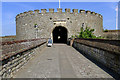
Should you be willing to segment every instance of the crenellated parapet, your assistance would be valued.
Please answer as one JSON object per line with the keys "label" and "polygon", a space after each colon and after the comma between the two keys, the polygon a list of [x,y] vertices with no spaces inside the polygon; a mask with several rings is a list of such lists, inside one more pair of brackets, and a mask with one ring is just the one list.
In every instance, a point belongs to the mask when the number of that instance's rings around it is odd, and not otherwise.
{"label": "crenellated parapet", "polygon": [[57,8],[57,12],[59,13],[62,13],[62,8]]}
{"label": "crenellated parapet", "polygon": [[71,9],[67,8],[66,8],[64,12],[63,12],[62,8],[57,8],[57,12],[54,12],[54,9],[52,8],[51,7],[47,13],[47,9],[41,9],[41,11],[39,10],[38,9],[33,11],[31,9],[30,11],[21,13],[16,16],[16,19],[22,16],[26,16],[27,14],[31,14],[29,15],[34,14],[42,14],[55,13],[66,13],[70,14],[68,13],[72,14],[76,14],[85,15],[90,15],[88,16],[92,15],[90,16],[96,16],[100,18],[102,18],[104,17],[100,14],[93,12],[92,12],[88,10],[89,11],[75,9],[74,10],[73,8],[71,13]]}
{"label": "crenellated parapet", "polygon": [[41,11],[38,10],[34,10],[35,13],[39,13]]}
{"label": "crenellated parapet", "polygon": [[71,9],[67,8],[65,10],[66,13],[70,13],[71,11]]}
{"label": "crenellated parapet", "polygon": [[54,9],[50,8],[49,11],[50,13],[54,13]]}
{"label": "crenellated parapet", "polygon": [[80,10],[81,15],[82,14],[85,14],[85,10]]}
{"label": "crenellated parapet", "polygon": [[91,14],[91,11],[86,11],[86,14]]}
{"label": "crenellated parapet", "polygon": [[95,15],[95,12],[91,12],[92,15]]}
{"label": "crenellated parapet", "polygon": [[29,10],[31,11],[28,11],[29,14],[33,14],[33,11]]}
{"label": "crenellated parapet", "polygon": [[78,9],[73,9],[73,13],[78,13]]}
{"label": "crenellated parapet", "polygon": [[41,9],[41,13],[46,13],[47,9]]}

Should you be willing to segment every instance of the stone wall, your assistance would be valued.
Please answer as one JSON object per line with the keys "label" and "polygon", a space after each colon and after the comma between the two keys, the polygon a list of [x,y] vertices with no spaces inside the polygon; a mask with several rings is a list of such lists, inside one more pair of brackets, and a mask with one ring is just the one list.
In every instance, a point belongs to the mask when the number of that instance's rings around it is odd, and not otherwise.
{"label": "stone wall", "polygon": [[114,40],[120,40],[120,30],[108,30],[108,31],[103,33],[103,37],[107,39]]}
{"label": "stone wall", "polygon": [[16,36],[3,36],[5,37],[0,37],[1,40],[2,38],[2,42],[13,41],[15,40]]}
{"label": "stone wall", "polygon": [[41,50],[46,46],[45,42],[46,44],[46,39],[35,39],[33,40],[23,40],[19,41],[5,42],[1,44],[2,46],[2,56],[0,58],[1,62],[0,63],[1,64],[0,69],[0,76],[3,78],[10,78],[20,69],[32,58],[36,55],[36,54],[35,50],[39,48],[39,50]]}
{"label": "stone wall", "polygon": [[[66,28],[68,32],[68,38],[69,38],[73,35],[78,34],[79,31],[80,33],[80,29],[83,25],[84,29],[86,26],[95,29],[95,30],[94,34],[98,36],[101,36],[103,31],[103,19],[102,15],[99,14],[94,12],[82,10],[81,9],[78,13],[78,9],[73,9],[73,12],[69,12],[72,10],[68,9],[65,9],[65,13],[64,11],[63,13],[61,8],[59,9],[58,7],[57,12],[54,12],[54,9],[49,9],[49,11],[48,13],[46,9],[41,9],[41,14],[39,10],[30,11],[18,14],[16,17],[16,38],[17,40],[26,39],[43,38],[52,38],[52,32],[54,28],[58,26],[62,26]],[[35,24],[37,24],[37,28],[36,29]]]}
{"label": "stone wall", "polygon": [[90,39],[91,40],[87,39],[86,40],[84,39],[75,39],[73,43],[73,47],[75,48],[82,53],[92,58],[96,61],[107,67],[109,69],[120,75],[120,43],[119,43],[120,41],[116,40],[117,41],[104,40]]}

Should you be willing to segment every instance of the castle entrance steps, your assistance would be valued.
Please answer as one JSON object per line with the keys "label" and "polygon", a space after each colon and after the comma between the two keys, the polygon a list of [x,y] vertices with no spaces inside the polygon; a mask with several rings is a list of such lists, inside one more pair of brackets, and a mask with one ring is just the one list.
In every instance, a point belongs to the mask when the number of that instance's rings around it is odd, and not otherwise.
{"label": "castle entrance steps", "polygon": [[112,78],[109,74],[104,71],[96,65],[86,58],[72,47],[70,46],[65,45],[67,44],[53,44],[53,46],[51,47],[47,47],[41,51],[39,51],[39,49],[35,52],[39,53],[30,61],[22,68],[24,69],[22,69],[16,73],[17,74],[13,76],[16,78]]}

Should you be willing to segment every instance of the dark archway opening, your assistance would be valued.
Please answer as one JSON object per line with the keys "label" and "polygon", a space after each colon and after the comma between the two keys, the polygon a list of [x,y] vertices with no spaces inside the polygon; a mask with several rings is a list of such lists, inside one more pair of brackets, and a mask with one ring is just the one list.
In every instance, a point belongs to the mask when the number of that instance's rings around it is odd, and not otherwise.
{"label": "dark archway opening", "polygon": [[55,27],[52,33],[53,35],[53,43],[67,43],[67,29],[65,27],[59,26],[57,27]]}

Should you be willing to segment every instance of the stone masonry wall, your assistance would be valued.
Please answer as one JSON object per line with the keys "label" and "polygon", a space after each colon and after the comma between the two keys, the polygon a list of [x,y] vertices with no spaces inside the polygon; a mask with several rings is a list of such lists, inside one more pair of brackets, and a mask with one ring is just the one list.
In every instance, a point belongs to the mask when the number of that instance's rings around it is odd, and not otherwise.
{"label": "stone masonry wall", "polygon": [[26,40],[18,41],[8,42],[2,43],[3,47],[2,45],[2,50],[3,52],[1,57],[0,58],[1,62],[0,63],[1,64],[0,69],[0,76],[3,78],[9,78],[13,77],[14,74],[20,69],[32,58],[36,55],[36,51],[35,50],[39,48],[39,50],[41,50],[46,46],[45,42],[46,44],[46,40],[44,39],[35,39],[37,40],[33,39],[35,40]]}
{"label": "stone masonry wall", "polygon": [[104,36],[103,37],[107,38],[105,39],[116,40],[120,40],[120,30],[108,30],[108,31],[103,33]]}
{"label": "stone masonry wall", "polygon": [[[101,36],[103,31],[103,19],[102,15],[99,14],[94,12],[82,10],[81,9],[78,13],[78,9],[73,9],[73,12],[70,12],[70,9],[65,9],[65,13],[64,11],[63,13],[61,8],[58,8],[56,13],[55,11],[54,13],[54,9],[49,9],[49,11],[48,13],[46,9],[41,9],[41,14],[39,10],[30,11],[18,14],[16,17],[16,38],[17,40],[26,39],[43,38],[52,38],[52,33],[53,29],[57,26],[61,26],[65,27],[68,31],[68,38],[69,38],[73,35],[78,34],[79,31],[80,33],[80,29],[83,25],[84,29],[86,26],[89,27],[94,28],[95,30],[94,34],[98,36]],[[38,28],[34,28],[35,24],[39,25],[38,26]]]}
{"label": "stone masonry wall", "polygon": [[[95,41],[94,39],[93,41],[88,39],[89,40],[79,39],[75,39],[73,43],[73,47],[80,51],[82,53],[94,59],[98,62],[99,62],[108,68],[112,70],[118,74],[120,75],[120,43],[116,45],[110,44],[111,42],[109,44],[109,41],[105,42],[102,40],[101,39],[101,43],[99,39],[99,42],[97,42],[98,40]],[[120,42],[118,41],[113,41],[113,43],[116,42]]]}
{"label": "stone masonry wall", "polygon": [[2,42],[14,41],[16,37],[17,36],[7,36],[3,37],[0,37],[1,40],[2,38]]}

